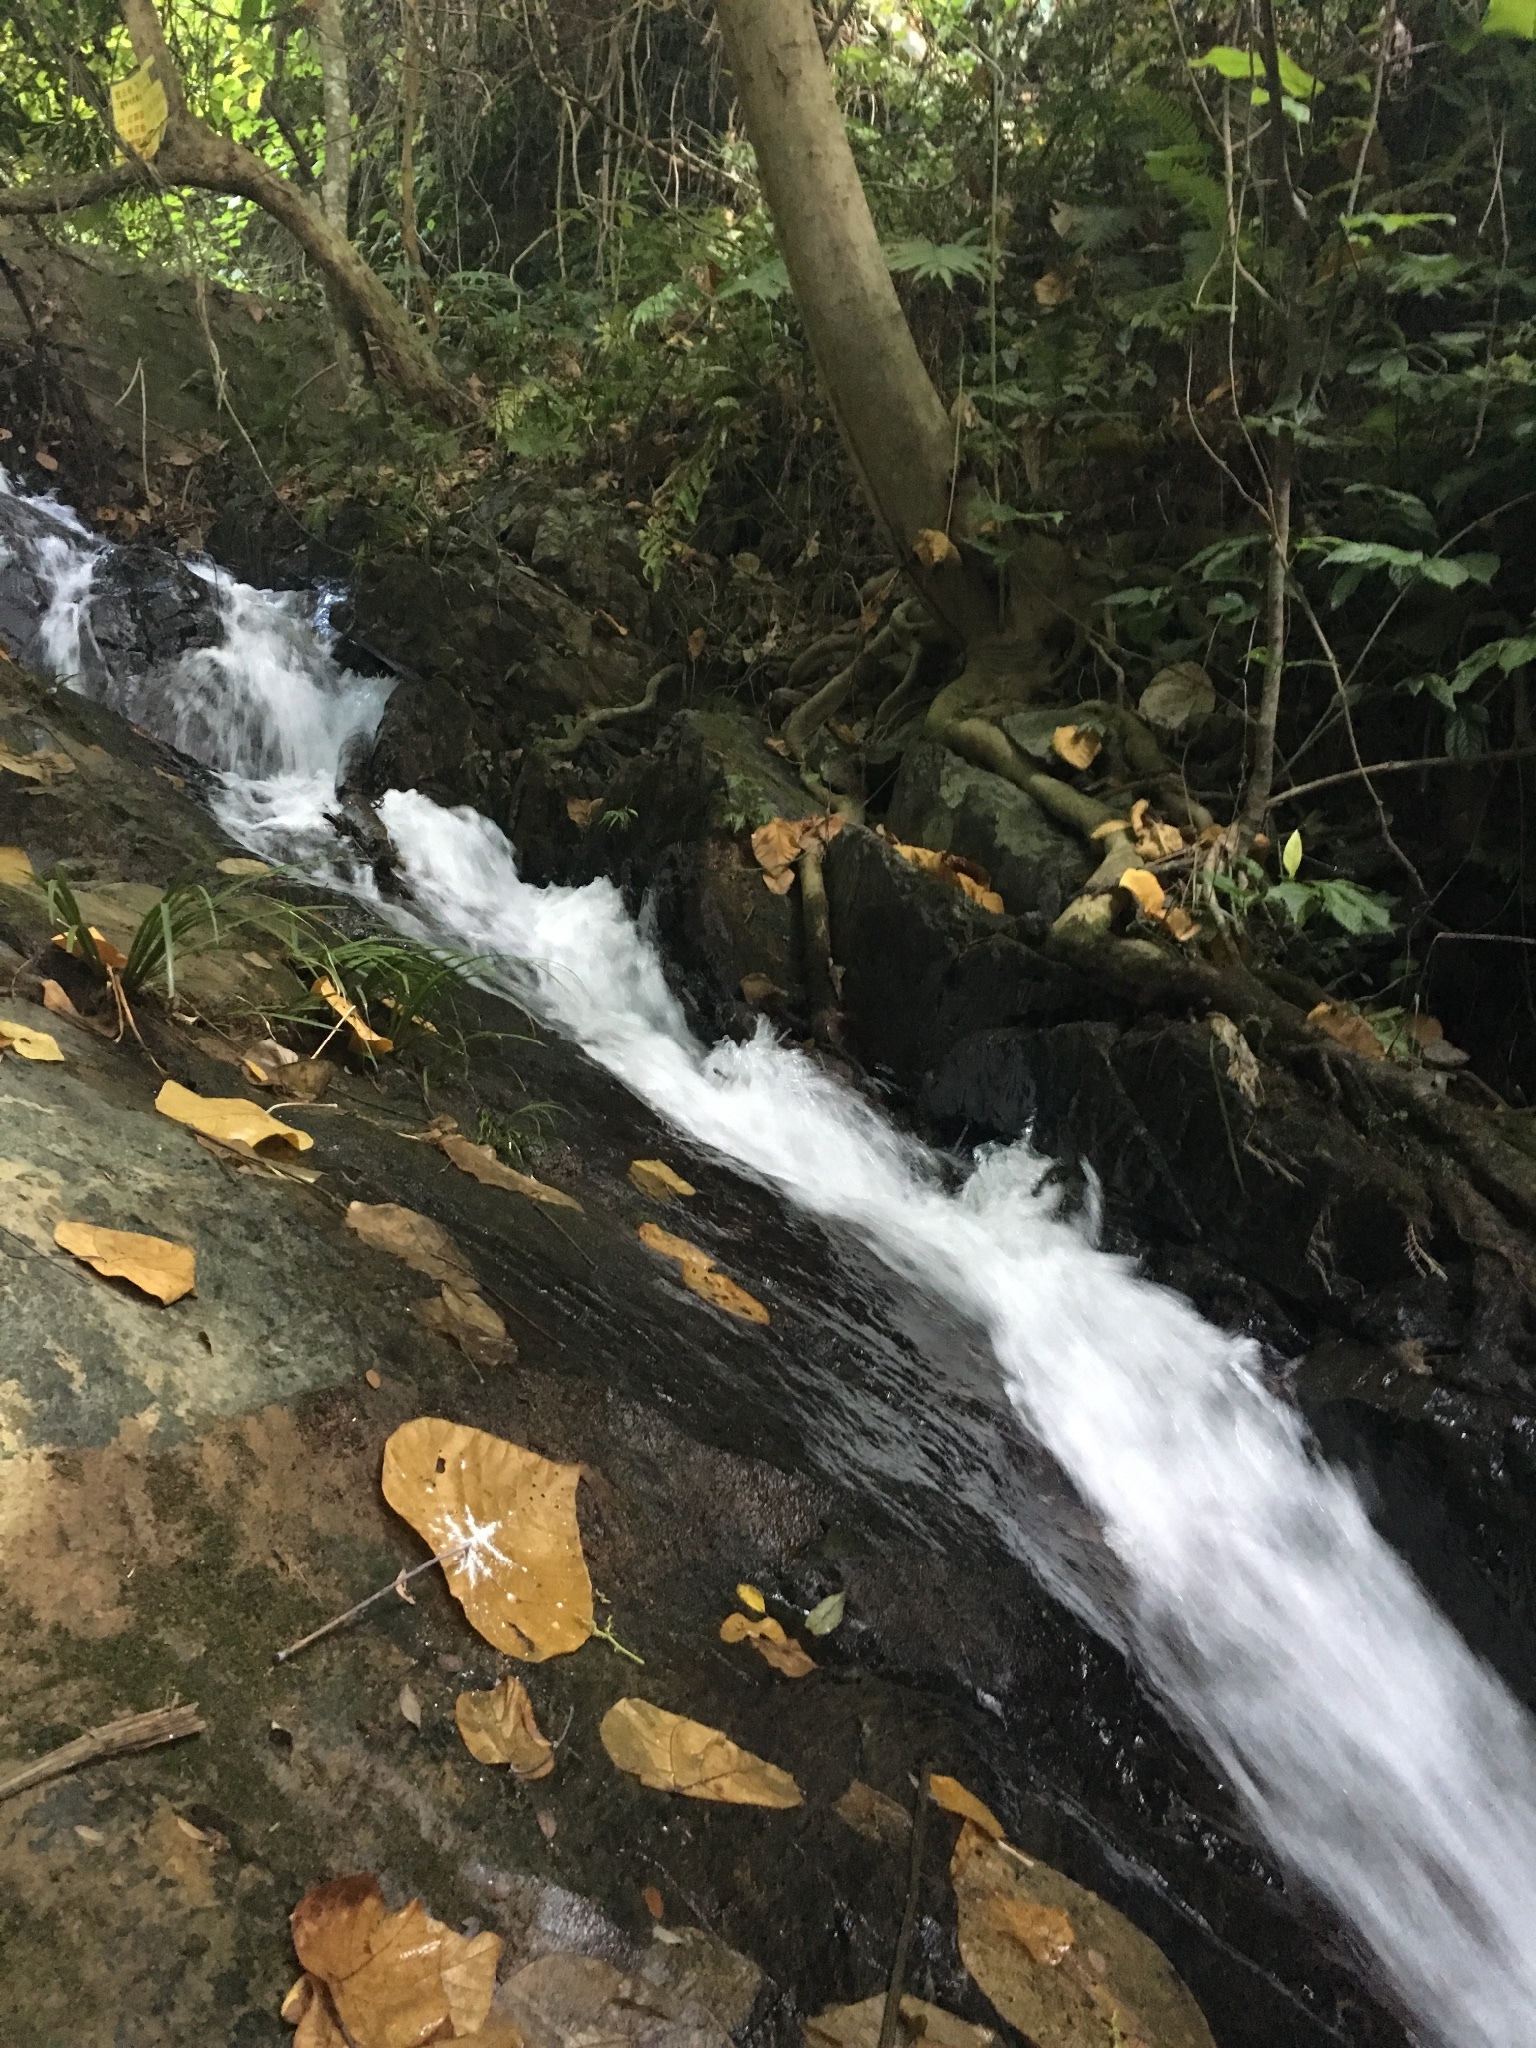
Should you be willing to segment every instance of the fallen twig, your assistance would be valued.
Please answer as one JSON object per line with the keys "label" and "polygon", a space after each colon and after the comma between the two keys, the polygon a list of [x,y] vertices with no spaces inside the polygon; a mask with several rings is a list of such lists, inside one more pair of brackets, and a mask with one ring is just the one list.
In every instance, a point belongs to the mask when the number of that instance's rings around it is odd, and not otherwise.
{"label": "fallen twig", "polygon": [[878,2048],[896,2048],[901,2012],[901,2002],[909,1952],[915,1926],[920,1887],[927,1816],[931,1802],[929,1792],[930,1766],[925,1762],[919,1770],[910,1847],[908,1884],[904,1909],[882,2016]]}
{"label": "fallen twig", "polygon": [[347,1624],[393,1592],[403,1598],[408,1598],[403,1589],[407,1583],[433,1567],[459,1555],[477,1539],[471,1537],[449,1546],[410,1569],[402,1569],[390,1582],[274,1655],[274,1664],[282,1665],[301,1651]]}
{"label": "fallen twig", "polygon": [[94,1762],[151,1748],[203,1732],[207,1726],[193,1703],[128,1715],[93,1729],[0,1779],[0,1800]]}

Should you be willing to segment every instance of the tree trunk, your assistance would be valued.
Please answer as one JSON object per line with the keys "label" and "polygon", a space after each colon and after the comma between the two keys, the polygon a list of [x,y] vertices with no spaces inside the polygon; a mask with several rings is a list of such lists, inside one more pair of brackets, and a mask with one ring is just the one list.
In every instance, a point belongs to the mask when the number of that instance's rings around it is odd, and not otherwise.
{"label": "tree trunk", "polygon": [[438,331],[438,319],[431,288],[422,263],[415,204],[414,165],[414,146],[418,112],[420,77],[420,38],[416,0],[402,0],[404,39],[402,70],[402,138],[400,160],[400,207],[402,248],[428,331],[435,336]]}
{"label": "tree trunk", "polygon": [[321,184],[321,205],[326,218],[343,236],[347,235],[351,168],[351,120],[343,0],[316,0],[314,26],[321,73],[323,114],[324,158]]}
{"label": "tree trunk", "polygon": [[151,162],[132,162],[61,185],[0,190],[0,213],[40,214],[73,209],[113,192],[145,184],[155,187],[184,185],[248,199],[266,211],[294,236],[326,281],[353,325],[364,332],[379,371],[407,402],[420,403],[446,418],[463,417],[468,406],[385,286],[342,231],[295,186],[249,150],[215,133],[188,110],[181,82],[167,49],[154,0],[120,0],[120,8],[137,60],[151,65],[167,96],[168,119],[158,153]]}
{"label": "tree trunk", "polygon": [[949,532],[956,482],[956,431],[914,344],[887,267],[854,162],[809,0],[718,0],[718,18],[779,245],[818,372],[865,496],[933,609],[968,643],[996,628],[997,598],[958,557],[927,569],[913,552],[919,532]]}

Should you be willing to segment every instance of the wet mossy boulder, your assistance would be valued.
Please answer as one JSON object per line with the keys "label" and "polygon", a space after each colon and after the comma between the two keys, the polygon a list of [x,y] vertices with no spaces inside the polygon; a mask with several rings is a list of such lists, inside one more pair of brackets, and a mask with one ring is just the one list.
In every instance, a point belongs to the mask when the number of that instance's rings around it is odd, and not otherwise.
{"label": "wet mossy boulder", "polygon": [[1083,885],[1096,862],[1084,843],[1055,824],[1028,793],[934,741],[922,740],[906,751],[887,818],[888,828],[901,840],[959,854],[982,864],[1011,914],[1035,913],[1052,922]]}

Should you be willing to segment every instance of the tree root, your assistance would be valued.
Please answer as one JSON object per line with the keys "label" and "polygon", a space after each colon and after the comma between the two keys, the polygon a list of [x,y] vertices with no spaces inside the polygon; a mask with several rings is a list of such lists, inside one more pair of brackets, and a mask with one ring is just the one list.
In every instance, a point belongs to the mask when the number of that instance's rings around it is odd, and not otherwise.
{"label": "tree root", "polygon": [[665,682],[682,674],[682,664],[672,663],[655,672],[648,680],[641,698],[633,702],[601,707],[583,715],[564,738],[550,745],[547,750],[551,757],[569,756],[605,725],[642,714],[654,708],[661,688]]}
{"label": "tree root", "polygon": [[913,613],[919,601],[909,600],[897,609],[888,621],[850,660],[791,714],[780,731],[794,758],[801,759],[813,735],[874,675],[883,659],[906,646],[914,629]]}

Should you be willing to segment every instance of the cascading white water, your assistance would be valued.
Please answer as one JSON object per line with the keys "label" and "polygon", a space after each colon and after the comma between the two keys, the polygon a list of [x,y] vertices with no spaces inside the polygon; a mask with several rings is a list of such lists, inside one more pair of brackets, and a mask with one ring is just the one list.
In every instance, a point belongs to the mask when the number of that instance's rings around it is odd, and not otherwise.
{"label": "cascading white water", "polygon": [[[1132,1588],[1128,1646],[1141,1669],[1235,1784],[1268,1842],[1352,1923],[1424,2033],[1451,2048],[1528,2048],[1536,2028],[1536,1733],[1527,1717],[1424,1596],[1406,1567],[1373,1531],[1354,1488],[1313,1454],[1298,1416],[1261,1386],[1251,1352],[1068,1227],[1036,1191],[1040,1162],[1022,1145],[991,1150],[958,1194],[944,1193],[935,1161],[856,1096],[768,1035],[707,1051],[691,1039],[654,954],[605,882],[577,890],[531,887],[518,878],[513,849],[487,819],[396,791],[381,806],[414,906],[383,911],[495,962],[495,976],[681,1130],[781,1190],[786,1200],[863,1241],[892,1269],[985,1330],[1021,1424],[1051,1452],[1095,1511]],[[314,857],[333,843],[323,815],[343,746],[378,717],[381,686],[343,675],[285,601],[230,585],[224,593],[227,644],[164,679],[151,722],[169,738],[201,732],[226,780],[217,807],[233,833],[268,858]],[[1058,1582],[1055,1588],[1092,1616],[1092,1589]],[[57,612],[79,603],[59,574]]]}

